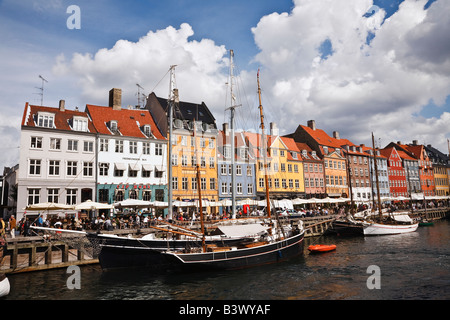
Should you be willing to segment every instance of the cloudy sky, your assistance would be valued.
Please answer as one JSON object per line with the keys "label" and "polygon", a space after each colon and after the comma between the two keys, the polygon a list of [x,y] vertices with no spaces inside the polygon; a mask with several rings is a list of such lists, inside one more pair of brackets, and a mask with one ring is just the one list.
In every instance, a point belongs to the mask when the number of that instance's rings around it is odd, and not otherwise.
{"label": "cloudy sky", "polygon": [[213,112],[219,126],[228,120],[229,94],[229,49],[234,50],[236,83],[234,89],[239,105],[236,120],[238,127],[248,130],[256,129],[259,123],[256,74],[259,67],[266,123],[275,122],[283,134],[293,133],[298,125],[314,118],[317,126],[330,134],[335,131],[357,144],[363,143],[371,145],[371,131],[382,147],[392,141],[410,142],[416,140],[423,144],[431,144],[447,154],[447,140],[450,136],[450,0],[226,0],[141,0],[131,1],[99,0],[0,0],[0,133],[2,140],[0,147],[0,168],[17,164],[21,119],[26,102],[40,105],[41,76],[45,79],[43,105],[57,107],[59,99],[64,99],[69,110],[77,107],[83,110],[86,104],[108,105],[108,90],[114,87],[123,89],[123,105],[137,105],[137,84],[144,88],[144,93],[154,92],[163,98],[168,96],[168,70],[170,65],[176,65],[176,80],[182,101],[205,102]]}

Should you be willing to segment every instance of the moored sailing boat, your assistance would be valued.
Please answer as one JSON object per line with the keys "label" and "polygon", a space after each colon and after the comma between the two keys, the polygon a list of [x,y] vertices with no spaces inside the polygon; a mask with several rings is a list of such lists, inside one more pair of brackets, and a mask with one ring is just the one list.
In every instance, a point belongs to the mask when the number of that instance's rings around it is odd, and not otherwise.
{"label": "moored sailing boat", "polygon": [[[265,174],[265,180],[268,221],[281,229],[281,233],[272,234],[272,228],[267,229],[263,232],[261,232],[259,238],[255,237],[250,241],[243,241],[233,246],[206,246],[201,250],[190,250],[178,251],[168,250],[162,254],[171,265],[176,268],[189,269],[234,269],[245,268],[259,265],[279,262],[301,254],[303,251],[304,230],[301,224],[294,227],[290,226],[286,228],[277,221],[271,221],[270,216],[270,204],[267,177],[267,164],[264,162]],[[259,71],[257,76],[262,135],[264,138],[264,126],[259,79]]]}
{"label": "moored sailing boat", "polygon": [[[379,216],[372,221],[366,221],[370,223],[364,228],[364,235],[386,235],[399,234],[413,232],[417,229],[418,223],[413,221],[407,214],[399,216],[389,215],[385,218],[382,212],[380,194],[378,176],[378,172],[377,161],[374,161],[375,172],[377,192]],[[372,133],[372,139],[373,149],[375,149],[374,137]]]}

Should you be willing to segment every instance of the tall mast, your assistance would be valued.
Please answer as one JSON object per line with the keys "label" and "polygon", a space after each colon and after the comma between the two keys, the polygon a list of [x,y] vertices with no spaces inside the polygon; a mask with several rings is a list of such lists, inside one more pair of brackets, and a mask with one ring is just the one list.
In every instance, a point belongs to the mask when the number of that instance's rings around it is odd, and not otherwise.
{"label": "tall mast", "polygon": [[378,174],[377,159],[376,155],[377,156],[375,147],[374,136],[372,132],[372,141],[374,153],[374,163],[375,173],[377,192],[378,207],[379,213],[379,217],[381,221],[382,219],[382,214],[381,201],[380,194],[379,181]]}
{"label": "tall mast", "polygon": [[226,110],[230,109],[231,113],[230,120],[230,125],[231,147],[231,160],[232,178],[231,182],[232,190],[231,188],[232,198],[232,218],[235,219],[236,217],[236,206],[235,183],[236,176],[235,167],[235,139],[234,122],[235,108],[239,106],[236,105],[236,98],[233,92],[233,83],[234,79],[233,70],[234,67],[233,62],[234,53],[233,50],[230,50],[230,86],[231,102],[231,106]]}
{"label": "tall mast", "polygon": [[263,148],[262,149],[264,157],[264,177],[266,192],[266,202],[267,214],[270,219],[271,215],[270,209],[269,189],[268,180],[267,163],[267,159],[266,158],[268,150],[268,144],[266,145],[265,131],[264,122],[264,118],[263,109],[261,101],[261,92],[259,78],[259,70],[258,68],[257,79],[258,89],[259,103],[260,117],[261,121],[262,139],[262,144]]}
{"label": "tall mast", "polygon": [[195,118],[194,120],[193,134],[194,140],[195,148],[194,148],[196,156],[196,167],[197,185],[199,200],[200,219],[202,238],[202,246],[203,252],[206,252],[205,236],[204,229],[204,220],[202,204],[201,188],[201,184],[200,167],[198,154],[197,149],[197,145],[196,130],[197,130]]}
{"label": "tall mast", "polygon": [[172,132],[173,128],[173,114],[174,104],[179,102],[178,89],[175,88],[175,69],[176,65],[172,65],[170,68],[170,75],[168,107],[169,121],[168,126],[169,124],[168,155],[168,218],[169,220],[173,219],[173,198],[172,175],[172,138],[173,136]]}

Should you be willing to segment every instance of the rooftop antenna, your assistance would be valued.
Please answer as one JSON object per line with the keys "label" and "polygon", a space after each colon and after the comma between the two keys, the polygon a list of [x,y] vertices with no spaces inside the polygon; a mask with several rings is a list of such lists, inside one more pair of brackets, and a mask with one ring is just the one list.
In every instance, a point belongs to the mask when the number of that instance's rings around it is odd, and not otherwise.
{"label": "rooftop antenna", "polygon": [[36,93],[39,94],[41,97],[41,107],[43,104],[44,88],[44,82],[49,82],[40,75],[39,76],[39,77],[42,81],[42,86],[40,87],[34,87],[40,90],[40,93]]}
{"label": "rooftop antenna", "polygon": [[[142,105],[143,104],[145,104],[145,95],[146,94],[142,93],[142,100],[141,99],[141,94],[140,89],[144,90],[144,88],[138,84],[135,85],[138,87],[138,94],[137,92],[138,100],[138,106],[141,107]],[[141,105],[141,100],[142,102],[142,103]]]}

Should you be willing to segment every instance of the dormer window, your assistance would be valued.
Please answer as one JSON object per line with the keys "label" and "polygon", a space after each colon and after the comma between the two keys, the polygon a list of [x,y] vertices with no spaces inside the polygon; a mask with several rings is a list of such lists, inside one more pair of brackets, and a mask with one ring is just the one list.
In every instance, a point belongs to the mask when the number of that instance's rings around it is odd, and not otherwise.
{"label": "dormer window", "polygon": [[328,147],[327,146],[323,146],[324,154],[327,155],[328,153]]}
{"label": "dormer window", "polygon": [[117,133],[118,131],[118,122],[115,120],[111,120],[109,123],[109,127],[111,132],[113,133]]}
{"label": "dormer window", "polygon": [[88,130],[88,122],[87,118],[83,117],[73,117],[72,122],[72,129],[75,131],[80,131],[87,132]]}
{"label": "dormer window", "polygon": [[54,126],[54,116],[56,116],[52,113],[45,113],[39,112],[37,116],[37,125],[38,127],[53,128]]}
{"label": "dormer window", "polygon": [[149,137],[151,136],[151,126],[149,125],[144,125],[143,127],[143,131],[146,136]]}

